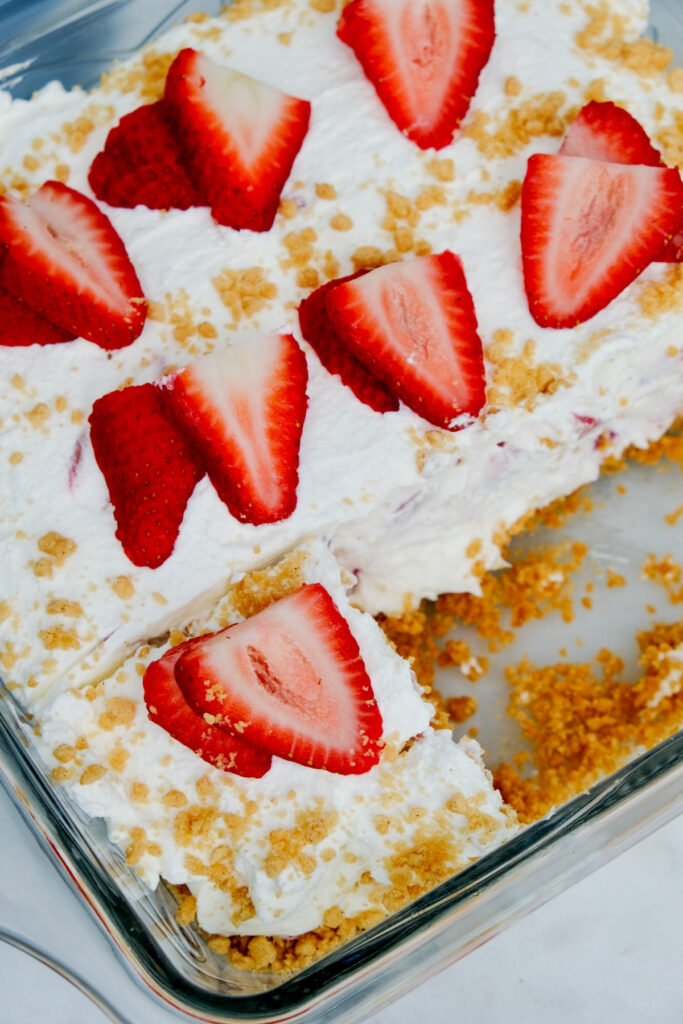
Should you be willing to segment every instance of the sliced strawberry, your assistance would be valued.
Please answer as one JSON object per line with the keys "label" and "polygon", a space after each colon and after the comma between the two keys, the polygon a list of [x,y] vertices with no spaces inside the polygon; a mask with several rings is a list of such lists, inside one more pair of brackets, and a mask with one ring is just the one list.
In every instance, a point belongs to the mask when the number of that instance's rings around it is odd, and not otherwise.
{"label": "sliced strawberry", "polygon": [[454,133],[467,111],[481,72],[488,60],[495,37],[494,0],[353,0],[343,8],[337,30],[338,37],[352,48],[388,113],[399,129],[422,148],[442,148],[451,142]]}
{"label": "sliced strawberry", "polygon": [[177,683],[174,672],[176,664],[182,655],[199,643],[205,642],[206,637],[194,637],[169,650],[159,659],[148,666],[143,677],[143,690],[149,718],[205,761],[221,770],[248,777],[261,778],[269,769],[272,761],[270,754],[209,723],[189,706]]}
{"label": "sliced strawberry", "polygon": [[[575,156],[621,164],[630,164],[654,166],[665,166],[660,153],[652,144],[647,134],[638,121],[625,110],[608,101],[603,103],[591,102],[585,106],[571,126],[560,150],[560,155]],[[673,236],[655,259],[662,262],[683,262],[683,210],[682,219]]]}
{"label": "sliced strawberry", "polygon": [[296,507],[300,440],[307,406],[307,368],[305,356],[292,335],[264,334],[238,346],[204,358],[185,368],[171,378],[164,393],[169,410],[192,443],[198,458],[202,461],[217,492],[235,518],[254,524],[279,521],[288,517]]}
{"label": "sliced strawberry", "polygon": [[49,345],[73,340],[74,335],[66,331],[30,310],[28,306],[15,295],[16,286],[12,267],[7,267],[4,258],[0,258],[0,345],[7,346]]}
{"label": "sliced strawberry", "polygon": [[310,103],[290,96],[258,80],[213,62],[189,47],[179,53],[168,71],[165,93],[189,171],[203,199],[211,206],[212,214],[219,223],[235,228],[265,231],[272,227],[282,190],[307,131],[310,115]]}
{"label": "sliced strawberry", "polygon": [[680,221],[671,239],[657,256],[655,261],[668,263],[679,262],[683,262],[683,221]]}
{"label": "sliced strawberry", "polygon": [[73,335],[89,339],[107,350],[129,345],[140,333],[146,318],[146,304],[138,280],[123,243],[108,219],[90,199],[58,182],[48,181],[25,204],[10,195],[0,196],[0,242],[8,246],[5,260],[16,284],[18,297],[32,310]]}
{"label": "sliced strawberry", "polygon": [[427,256],[378,268],[361,277],[339,284],[329,291],[325,304],[335,329],[354,355],[385,383],[388,389],[422,417],[439,426],[451,429],[456,427],[453,421],[464,414],[476,417],[485,401],[485,387],[483,357],[474,308],[460,259],[448,250],[441,254]]}
{"label": "sliced strawberry", "polygon": [[354,356],[337,333],[327,311],[326,298],[331,288],[362,275],[368,271],[361,270],[352,275],[327,282],[314,291],[300,304],[298,312],[302,335],[315,351],[324,367],[332,374],[337,374],[345,385],[351,389],[358,399],[380,413],[399,409],[399,402],[370,370]]}
{"label": "sliced strawberry", "polygon": [[540,326],[571,327],[592,317],[628,286],[659,253],[678,227],[683,201],[683,185],[677,170],[640,165],[629,166],[565,156],[536,154],[529,159],[522,194],[522,216],[521,237],[525,285],[531,313]]}
{"label": "sliced strawberry", "polygon": [[155,568],[167,559],[172,552],[187,502],[203,472],[184,437],[165,416],[160,391],[151,383],[108,393],[96,401],[90,417],[91,439],[96,460],[106,480],[117,524],[116,534],[130,560],[136,565]]}
{"label": "sliced strawberry", "polygon": [[184,165],[181,151],[169,122],[166,103],[162,100],[155,103],[142,106],[124,117],[109,133],[103,150],[95,157],[89,172],[89,183],[96,197],[112,206],[132,208],[140,204],[152,209],[186,208],[201,205],[201,200]]}
{"label": "sliced strawberry", "polygon": [[308,766],[342,774],[362,774],[378,762],[382,743],[382,720],[356,640],[328,592],[319,584],[307,584],[249,619],[232,626],[188,649],[176,663],[176,678],[189,704],[201,714],[213,715],[217,724],[270,753]]}
{"label": "sliced strawberry", "polygon": [[610,101],[600,102],[592,101],[583,107],[569,129],[559,153],[564,156],[573,156],[619,164],[639,164],[653,166],[665,166],[660,153],[652,144],[649,137],[638,121],[627,111]]}

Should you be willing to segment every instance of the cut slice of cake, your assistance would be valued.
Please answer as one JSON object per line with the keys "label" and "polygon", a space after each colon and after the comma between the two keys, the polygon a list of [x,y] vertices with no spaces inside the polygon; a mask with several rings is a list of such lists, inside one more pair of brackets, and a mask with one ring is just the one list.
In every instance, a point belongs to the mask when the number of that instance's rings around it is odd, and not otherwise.
{"label": "cut slice of cake", "polygon": [[[248,574],[228,589],[207,618],[192,621],[160,646],[143,645],[114,673],[88,689],[73,689],[56,698],[41,715],[38,745],[55,778],[88,814],[105,818],[111,839],[124,850],[127,860],[152,889],[162,879],[188,888],[195,898],[198,924],[207,932],[225,935],[299,935],[332,920],[370,924],[420,895],[517,832],[516,820],[492,785],[477,742],[468,738],[454,744],[450,730],[432,725],[435,709],[424,697],[407,662],[399,658],[371,617],[349,605],[346,593],[354,578],[340,569],[323,543],[311,542],[268,569]],[[249,626],[247,647],[257,659],[258,635],[269,637],[267,654],[273,664],[273,615],[303,590],[324,590],[358,649],[357,661],[371,684],[371,700],[382,729],[377,752],[357,774],[340,774],[331,704],[320,716],[318,734],[327,770],[273,755],[271,767],[257,779],[217,768],[149,718],[142,685],[150,666],[193,636],[224,630],[228,645],[240,625]],[[321,638],[316,627],[297,606],[294,622],[301,631],[295,643],[309,653]],[[294,698],[283,681],[277,685],[306,726],[303,690]],[[335,639],[330,648],[342,652],[347,675],[350,652]],[[267,612],[270,616],[265,635],[255,625]],[[342,736],[345,726],[341,716],[335,730]],[[262,693],[263,686],[255,679],[251,689]],[[314,685],[319,708],[325,703]]]}

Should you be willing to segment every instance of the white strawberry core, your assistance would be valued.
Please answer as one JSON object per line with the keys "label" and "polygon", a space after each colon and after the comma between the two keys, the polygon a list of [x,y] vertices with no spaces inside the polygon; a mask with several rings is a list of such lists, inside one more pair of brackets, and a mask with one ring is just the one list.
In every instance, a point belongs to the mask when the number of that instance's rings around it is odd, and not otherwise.
{"label": "white strawberry core", "polygon": [[112,276],[111,254],[107,235],[99,226],[88,208],[73,200],[70,195],[51,190],[47,185],[28,198],[27,204],[17,203],[13,206],[15,218],[26,238],[34,242],[36,254],[60,274],[71,278],[80,294],[91,295],[98,304],[105,303],[115,312],[126,313],[129,309],[129,297],[118,288]]}
{"label": "white strawberry core", "polygon": [[404,264],[396,263],[376,270],[349,283],[348,290],[359,297],[359,318],[374,322],[375,337],[386,339],[387,346],[414,375],[447,401],[466,401],[468,388],[463,387],[462,368],[453,344],[461,329],[457,304],[444,305],[444,290],[439,278],[439,264],[435,257],[427,257]]}
{"label": "white strawberry core", "polygon": [[409,90],[404,100],[411,110],[415,124],[430,125],[438,120],[445,97],[449,90],[454,71],[459,61],[466,21],[461,0],[373,0],[373,5],[383,12],[385,30],[389,38],[389,50],[396,58],[397,67],[394,74],[398,95],[403,95],[405,82]]}
{"label": "white strawberry core", "polygon": [[257,488],[265,505],[276,505],[280,497],[279,479],[265,427],[267,422],[266,405],[272,382],[280,377],[280,366],[284,353],[283,342],[278,334],[264,334],[229,349],[225,353],[208,356],[186,368],[184,375],[190,388],[198,393],[198,400],[202,408],[210,411],[213,429],[223,437],[225,444],[232,447],[235,442],[239,448],[251,485]]}
{"label": "white strawberry core", "polygon": [[198,55],[196,62],[197,73],[203,81],[202,88],[205,101],[216,115],[235,144],[246,166],[256,163],[263,150],[269,145],[273,133],[286,111],[290,98],[278,89],[249,76],[217,64],[202,55]]}
{"label": "white strawberry core", "polygon": [[[224,680],[238,714],[242,713],[247,722],[268,722],[272,728],[311,739],[317,747],[327,746],[329,750],[354,749],[358,741],[358,716],[355,702],[349,692],[345,664],[328,642],[324,630],[317,629],[309,611],[309,598],[303,593],[279,602],[227,632],[209,640],[203,648],[202,669],[213,685],[219,688]],[[315,600],[310,610],[315,616]]]}
{"label": "white strawberry core", "polygon": [[558,307],[558,311],[575,309],[591,294],[599,280],[621,261],[626,259],[644,223],[649,222],[660,204],[661,186],[657,170],[650,167],[603,164],[579,158],[565,160],[560,169],[562,180],[549,229],[549,239],[545,256],[547,281]]}

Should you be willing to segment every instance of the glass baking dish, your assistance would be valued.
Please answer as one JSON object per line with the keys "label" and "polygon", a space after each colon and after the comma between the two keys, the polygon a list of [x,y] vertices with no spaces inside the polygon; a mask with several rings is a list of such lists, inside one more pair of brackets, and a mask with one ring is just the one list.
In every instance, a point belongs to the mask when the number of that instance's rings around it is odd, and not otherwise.
{"label": "glass baking dish", "polygon": [[[137,983],[152,1022],[157,1007],[173,1008],[182,1019],[213,1022],[254,1021],[351,1022],[371,1012],[466,953],[683,810],[683,732],[647,752],[402,911],[295,976],[244,972],[231,967],[225,958],[213,954],[195,929],[176,924],[174,899],[163,886],[151,894],[108,841],[101,821],[88,819],[52,780],[32,749],[30,721],[8,692],[0,688],[0,779],[40,843],[92,911]],[[115,60],[144,44],[171,22],[196,10],[215,11],[220,4],[206,0],[180,3],[167,0],[32,0],[1,2],[0,83],[15,96],[26,97],[52,79],[88,86]],[[671,496],[672,480],[652,470],[637,469],[632,488],[640,513],[641,537],[615,540],[611,521],[593,524],[593,547],[636,564],[656,526],[652,491]],[[130,1021],[114,976],[71,961],[64,950],[37,948],[32,950],[80,985],[115,1019]],[[683,42],[683,14],[676,3],[653,2],[653,34]],[[480,710],[483,743],[496,750],[506,691],[503,685]],[[0,932],[18,945],[23,945],[17,921],[7,921],[0,907]],[[597,485],[600,500],[607,502],[614,488],[605,481]],[[594,639],[597,645],[606,626],[601,617]],[[531,636],[532,651],[536,653],[538,640]]]}

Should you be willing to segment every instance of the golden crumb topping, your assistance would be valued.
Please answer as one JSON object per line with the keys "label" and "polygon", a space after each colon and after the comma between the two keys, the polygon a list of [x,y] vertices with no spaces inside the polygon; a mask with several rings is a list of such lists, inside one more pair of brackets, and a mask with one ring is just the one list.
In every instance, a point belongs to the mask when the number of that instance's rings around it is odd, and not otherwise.
{"label": "golden crumb topping", "polygon": [[39,630],[38,634],[39,638],[43,645],[47,650],[79,650],[81,645],[76,630],[72,628],[66,628],[60,624],[58,624],[47,629]]}
{"label": "golden crumb topping", "polygon": [[153,102],[162,98],[169,67],[177,55],[177,52],[158,52],[152,48],[143,53],[133,66],[117,67],[102,75],[101,86],[104,92],[137,93],[143,101]]}
{"label": "golden crumb topping", "polygon": [[239,324],[243,319],[251,317],[265,307],[277,294],[277,287],[268,280],[262,267],[256,266],[239,270],[224,268],[212,281],[222,302],[231,313],[233,326]]}
{"label": "golden crumb topping", "polygon": [[670,48],[643,38],[632,40],[625,38],[628,25],[626,17],[612,10],[607,2],[587,6],[588,22],[576,35],[575,41],[579,49],[591,56],[597,56],[618,64],[625,68],[646,79],[654,77],[664,71],[672,61],[673,54]]}
{"label": "golden crumb topping", "polygon": [[539,668],[526,660],[508,669],[506,674],[513,691],[508,712],[520,723],[524,735],[531,745],[534,774],[524,778],[518,769],[506,762],[493,775],[504,799],[516,810],[522,822],[532,822],[584,790],[596,781],[620,768],[639,747],[649,749],[675,732],[683,722],[683,681],[678,661],[679,685],[670,692],[662,691],[662,682],[670,676],[673,666],[667,655],[683,644],[683,622],[670,625],[658,625],[637,635],[643,674],[635,684],[621,678],[623,661],[607,649],[600,650],[594,665],[565,663]]}
{"label": "golden crumb topping", "polygon": [[462,130],[464,136],[472,139],[481,153],[489,159],[499,159],[513,156],[525,148],[533,138],[546,135],[558,138],[563,136],[576,111],[563,110],[566,100],[566,94],[559,90],[537,94],[508,109],[502,117],[495,119],[485,112],[477,110]]}
{"label": "golden crumb topping", "polygon": [[55,531],[49,531],[38,540],[38,547],[40,551],[52,558],[57,566],[61,566],[66,560],[77,548],[76,543],[69,538],[63,536]]}

